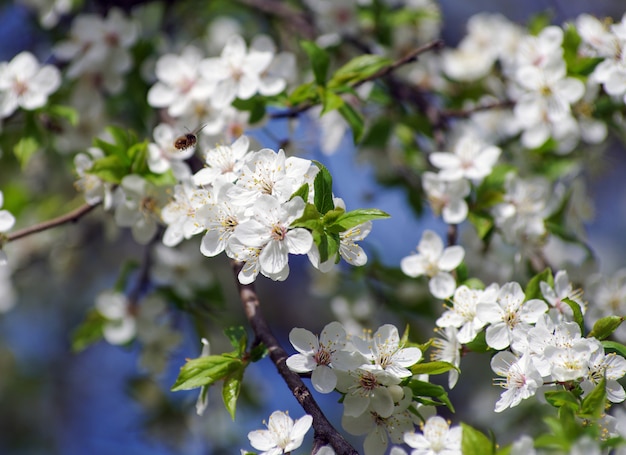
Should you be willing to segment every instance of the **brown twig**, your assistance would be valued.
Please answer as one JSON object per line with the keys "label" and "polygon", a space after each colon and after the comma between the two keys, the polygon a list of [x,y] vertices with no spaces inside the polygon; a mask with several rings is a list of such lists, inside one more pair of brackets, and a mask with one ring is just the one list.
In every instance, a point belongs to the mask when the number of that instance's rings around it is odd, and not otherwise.
{"label": "brown twig", "polygon": [[268,350],[270,358],[275,365],[279,373],[305,412],[313,417],[313,426],[315,433],[314,453],[323,445],[330,444],[339,455],[359,455],[355,448],[332,426],[300,377],[289,369],[286,363],[288,355],[275,338],[260,311],[260,303],[253,283],[246,285],[239,283],[237,277],[243,266],[241,262],[232,261],[232,265],[235,278],[242,303],[244,307],[245,314],[258,341],[263,343]]}
{"label": "brown twig", "polygon": [[478,112],[495,109],[505,109],[513,107],[515,103],[511,100],[503,100],[501,101],[496,101],[491,103],[479,105],[466,109],[449,109],[441,111],[441,115],[446,118],[466,118],[475,113]]}
{"label": "brown twig", "polygon": [[85,204],[66,214],[50,220],[22,229],[7,235],[6,242],[10,242],[27,236],[33,234],[37,233],[71,222],[75,222],[101,204],[101,201],[92,205],[90,204]]}

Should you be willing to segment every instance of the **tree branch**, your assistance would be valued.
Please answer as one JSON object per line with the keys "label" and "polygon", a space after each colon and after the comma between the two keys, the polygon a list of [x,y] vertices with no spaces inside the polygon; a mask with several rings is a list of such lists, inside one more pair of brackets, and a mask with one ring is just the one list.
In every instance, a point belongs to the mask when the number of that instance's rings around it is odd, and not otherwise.
{"label": "tree branch", "polygon": [[[358,81],[351,85],[351,88],[356,88],[366,82],[383,78],[389,75],[398,68],[416,60],[420,54],[443,47],[444,43],[442,40],[435,40],[415,49],[405,56],[395,61],[368,77]],[[313,107],[315,104],[307,101],[300,105],[287,110],[269,114],[269,118],[293,118]]]}
{"label": "tree branch", "polygon": [[82,217],[100,205],[102,204],[99,202],[93,205],[89,204],[85,204],[66,214],[50,220],[22,229],[7,235],[7,243],[21,238],[26,236],[44,231],[64,224],[77,221]]}
{"label": "tree branch", "polygon": [[286,362],[288,355],[271,332],[260,311],[260,302],[257,295],[254,284],[244,285],[239,282],[237,277],[243,266],[241,262],[232,261],[233,271],[242,303],[244,307],[245,314],[257,339],[265,345],[268,350],[270,358],[275,365],[279,373],[305,412],[313,417],[313,426],[315,433],[315,445],[314,452],[325,443],[331,445],[338,455],[358,455],[358,453],[330,423],[313,397],[310,391],[299,376],[288,368]]}

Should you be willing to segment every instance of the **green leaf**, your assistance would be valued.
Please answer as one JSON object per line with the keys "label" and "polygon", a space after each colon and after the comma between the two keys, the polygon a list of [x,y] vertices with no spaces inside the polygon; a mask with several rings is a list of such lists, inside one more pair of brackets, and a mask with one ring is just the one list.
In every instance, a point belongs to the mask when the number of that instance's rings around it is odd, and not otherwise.
{"label": "green leaf", "polygon": [[13,148],[13,152],[23,170],[26,166],[30,159],[34,154],[40,147],[40,145],[36,138],[32,136],[27,136],[21,138]]}
{"label": "green leaf", "polygon": [[495,453],[495,445],[485,434],[464,423],[461,423],[462,431],[462,451],[463,455],[487,455]]}
{"label": "green leaf", "polygon": [[317,209],[314,204],[307,203],[302,216],[296,220],[293,221],[289,226],[293,228],[298,227],[303,227],[312,231],[322,231],[323,227],[321,221],[322,216]]}
{"label": "green leaf", "polygon": [[414,398],[423,397],[430,397],[438,399],[444,404],[454,413],[454,408],[448,397],[447,393],[443,387],[438,385],[422,381],[415,379],[411,379],[407,385],[412,391]]}
{"label": "green leaf", "polygon": [[134,144],[128,149],[127,153],[131,161],[130,173],[140,175],[144,175],[148,170],[148,166],[147,162],[148,156],[148,145],[147,140],[143,142]]}
{"label": "green leaf", "polygon": [[71,126],[77,126],[79,119],[79,115],[78,111],[74,108],[70,106],[58,105],[51,105],[46,108],[47,112],[52,116],[64,119],[68,121]]}
{"label": "green leaf", "polygon": [[475,339],[465,345],[466,348],[472,352],[476,352],[479,353],[484,352],[488,352],[492,349],[486,344],[486,331],[484,330],[479,332],[475,338]]}
{"label": "green leaf", "polygon": [[379,55],[369,54],[365,54],[354,58],[337,70],[328,83],[328,87],[338,87],[348,85],[353,85],[372,76],[382,69],[393,63],[390,59]]}
{"label": "green leaf", "polygon": [[268,353],[268,351],[264,344],[260,343],[254,346],[253,346],[251,350],[250,351],[249,358],[250,362],[256,362],[260,360],[265,357]]}
{"label": "green leaf", "polygon": [[171,389],[172,391],[187,390],[211,384],[231,374],[239,368],[242,368],[242,361],[227,354],[217,355],[204,356],[194,359],[188,360],[186,364],[181,368],[181,371],[175,383]]}
{"label": "green leaf", "polygon": [[71,347],[73,352],[77,353],[82,351],[102,338],[104,325],[107,321],[97,310],[92,309],[87,315],[84,321],[73,331],[71,339]]}
{"label": "green leaf", "polygon": [[569,298],[566,297],[561,300],[565,303],[572,309],[573,313],[574,322],[576,322],[580,328],[581,334],[584,334],[584,321],[582,312],[579,304]]}
{"label": "green leaf", "polygon": [[339,218],[346,212],[343,208],[336,208],[326,212],[322,218],[322,224],[327,227],[334,225]]}
{"label": "green leaf", "polygon": [[301,46],[307,54],[311,62],[313,72],[316,83],[320,86],[325,86],[330,60],[328,53],[311,41],[302,41]]}
{"label": "green leaf", "polygon": [[479,186],[476,191],[476,205],[473,209],[474,211],[488,209],[502,201],[504,190],[504,185],[508,176],[511,172],[515,172],[516,168],[511,165],[505,165],[504,164],[494,166],[490,175],[487,176]]}
{"label": "green leaf", "polygon": [[378,209],[358,209],[348,212],[347,212],[340,216],[329,228],[333,232],[343,232],[361,224],[371,220],[389,218],[390,215]]}
{"label": "green leaf", "polygon": [[308,203],[309,189],[309,184],[305,182],[302,186],[291,195],[290,200],[294,198],[295,197],[300,197],[305,201],[303,202]]}
{"label": "green leaf", "polygon": [[364,131],[364,120],[361,114],[354,109],[349,103],[344,103],[338,110],[339,112],[351,127],[353,136],[353,140],[355,144],[358,143],[362,136]]}
{"label": "green leaf", "polygon": [[483,241],[493,229],[494,223],[492,216],[486,214],[473,212],[469,212],[468,219],[475,229],[478,236]]}
{"label": "green leaf", "polygon": [[626,357],[626,346],[620,343],[613,341],[603,341],[601,342],[605,350],[606,351],[611,352],[615,352],[624,357]]}
{"label": "green leaf", "polygon": [[339,250],[340,239],[338,234],[330,234],[315,232],[313,232],[313,238],[318,248],[320,256],[320,263],[326,262],[329,258],[336,257]]}
{"label": "green leaf", "polygon": [[319,99],[319,94],[314,83],[306,83],[295,88],[289,97],[289,101],[292,105],[296,105],[300,104],[304,102],[315,102]]}
{"label": "green leaf", "polygon": [[248,111],[250,114],[248,121],[250,124],[254,124],[258,122],[264,118],[266,113],[266,102],[265,97],[259,96],[254,96],[250,98],[245,100],[243,100],[238,98],[232,102],[232,106],[241,111]]}
{"label": "green leaf", "polygon": [[587,336],[590,337],[594,337],[599,340],[603,340],[609,337],[621,324],[624,320],[624,317],[616,316],[612,315],[599,319],[594,325],[591,331]]}
{"label": "green leaf", "polygon": [[222,391],[222,396],[225,406],[234,422],[235,418],[236,406],[240,392],[245,368],[242,364],[238,369],[226,377],[225,376]]}
{"label": "green leaf", "polygon": [[331,91],[327,90],[322,90],[322,102],[323,108],[321,113],[321,117],[322,116],[327,113],[338,109],[342,107],[345,103],[342,97]]}
{"label": "green leaf", "polygon": [[97,176],[107,182],[119,184],[123,178],[129,173],[129,166],[117,155],[109,155],[95,161],[92,166],[87,172]]}
{"label": "green leaf", "polygon": [[334,209],[334,205],[332,189],[332,176],[324,165],[314,160],[314,162],[320,170],[316,175],[314,181],[314,204],[320,214],[325,214],[330,210]]}
{"label": "green leaf", "polygon": [[572,410],[577,411],[580,407],[580,403],[578,398],[570,391],[561,390],[559,391],[546,391],[545,394],[546,401],[555,407],[560,408],[564,406],[569,406]]}
{"label": "green leaf", "polygon": [[537,274],[531,278],[526,287],[525,294],[525,299],[526,301],[534,299],[544,299],[540,286],[541,281],[546,282],[549,286],[553,287],[553,279],[551,270],[547,267],[545,270]]}
{"label": "green leaf", "polygon": [[450,363],[442,361],[434,361],[432,362],[422,363],[418,363],[414,365],[410,368],[411,372],[415,375],[423,374],[427,374],[432,375],[441,374],[453,369],[458,369]]}
{"label": "green leaf", "polygon": [[224,332],[233,347],[238,353],[240,358],[245,353],[247,345],[247,333],[243,326],[233,326],[225,329]]}
{"label": "green leaf", "polygon": [[581,410],[578,416],[584,418],[590,418],[597,419],[604,415],[606,403],[606,378],[604,377],[589,394],[584,398],[581,406]]}

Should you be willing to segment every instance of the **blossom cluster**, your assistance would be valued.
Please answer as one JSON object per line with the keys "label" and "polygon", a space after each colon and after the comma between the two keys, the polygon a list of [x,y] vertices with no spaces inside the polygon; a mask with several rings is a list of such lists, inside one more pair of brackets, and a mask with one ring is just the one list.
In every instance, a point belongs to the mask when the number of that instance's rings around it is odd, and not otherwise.
{"label": "blossom cluster", "polygon": [[[422,351],[418,348],[405,346],[406,342],[400,339],[397,328],[390,324],[382,325],[375,333],[365,332],[362,336],[350,335],[339,322],[332,322],[325,326],[318,337],[308,330],[300,328],[292,329],[289,338],[297,353],[287,358],[287,365],[293,371],[299,373],[310,373],[313,387],[320,393],[329,393],[335,390],[343,394],[343,409],[342,426],[350,433],[357,435],[367,434],[364,445],[366,455],[385,453],[390,441],[399,445],[404,442],[406,433],[412,434],[420,416],[432,414],[432,409],[426,408],[416,402],[411,390],[407,385],[413,376],[410,368],[422,360]],[[411,441],[416,438],[410,436]]]}
{"label": "blossom cluster", "polygon": [[96,86],[100,85],[110,93],[118,93],[123,89],[125,84],[123,76],[131,69],[133,61],[129,51],[130,47],[136,43],[139,35],[139,28],[137,23],[128,17],[120,10],[113,7],[105,18],[92,14],[80,14],[73,21],[69,39],[56,44],[53,50],[55,56],[61,60],[70,62],[66,72],[67,76],[72,79],[82,78],[89,79]]}
{"label": "blossom cluster", "polygon": [[[580,297],[580,292],[573,289],[566,272],[561,271],[556,274],[553,287],[543,280],[540,284],[541,298],[527,299],[520,285],[513,281],[500,286],[494,283],[484,289],[471,289],[464,285],[457,288],[451,300],[451,305],[436,322],[437,326],[445,329],[444,339],[436,343],[439,349],[434,357],[460,366],[459,352],[462,346],[475,340],[478,334],[484,330],[486,345],[499,352],[493,357],[491,365],[494,372],[501,377],[498,382],[505,390],[495,407],[496,413],[517,405],[523,400],[535,395],[540,388],[549,388],[568,382],[578,384],[584,396],[597,386],[602,378],[606,378],[606,391],[608,400],[615,403],[624,401],[626,394],[623,387],[616,381],[626,375],[626,359],[614,353],[606,354],[604,348],[595,337],[582,337],[580,326],[574,320],[574,311],[570,304],[575,304],[582,315],[586,309]],[[455,375],[449,383],[452,388],[457,380]]]}
{"label": "blossom cluster", "polygon": [[[226,41],[220,55],[216,57],[205,57],[202,50],[193,46],[187,46],[179,53],[165,54],[158,59],[155,69],[157,80],[148,93],[148,105],[166,110],[168,116],[180,122],[181,125],[202,125],[202,134],[229,143],[241,135],[248,127],[249,112],[239,111],[231,105],[236,98],[246,100],[257,94],[265,96],[273,96],[282,92],[295,75],[295,56],[289,52],[276,53],[275,45],[269,37],[261,35],[256,37],[248,47],[241,35],[233,34]],[[163,150],[167,150],[168,142],[160,142],[155,131],[158,146]]]}
{"label": "blossom cluster", "polygon": [[[320,255],[309,230],[291,226],[293,222],[303,215],[305,203],[301,196],[291,196],[306,183],[310,189],[308,199],[314,199],[313,182],[319,168],[309,160],[296,157],[286,157],[284,151],[267,149],[250,151],[248,136],[242,136],[230,146],[222,145],[208,151],[205,158],[206,166],[175,187],[172,200],[163,206],[160,215],[167,227],[163,239],[164,245],[173,246],[194,235],[203,234],[200,251],[209,258],[224,252],[231,258],[245,264],[239,275],[240,282],[246,284],[253,282],[259,273],[275,280],[283,280],[289,275],[288,254],[307,254],[312,264],[323,271],[327,271],[335,264],[335,257],[320,264]],[[154,235],[155,221],[148,224],[138,207],[146,207],[140,201],[145,199],[149,186],[146,182],[132,198],[127,185],[132,175],[122,181],[122,189],[126,191],[126,210],[123,205],[118,207],[118,223],[132,226],[137,238],[148,239]],[[367,259],[365,252],[355,243],[368,235],[371,228],[371,222],[366,222],[340,233],[339,255],[353,265],[363,265]],[[335,207],[345,208],[342,200],[335,199]]]}

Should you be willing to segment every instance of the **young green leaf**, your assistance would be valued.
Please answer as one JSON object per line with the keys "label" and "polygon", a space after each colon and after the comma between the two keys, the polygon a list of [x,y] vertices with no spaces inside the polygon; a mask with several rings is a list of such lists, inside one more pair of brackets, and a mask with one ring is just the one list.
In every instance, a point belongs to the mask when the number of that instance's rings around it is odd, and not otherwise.
{"label": "young green leaf", "polygon": [[454,408],[448,397],[447,393],[443,387],[438,385],[427,382],[416,380],[418,379],[411,379],[407,385],[411,390],[414,398],[431,397],[439,400],[443,403],[454,413]]}
{"label": "young green leaf", "polygon": [[606,379],[604,376],[601,381],[596,386],[583,400],[580,412],[578,417],[598,419],[604,414],[606,405]]}
{"label": "young green leaf", "polygon": [[571,299],[566,297],[561,300],[565,303],[573,310],[573,316],[574,320],[578,325],[582,334],[584,334],[584,321],[582,312],[579,304]]}
{"label": "young green leaf", "polygon": [[242,364],[232,373],[224,378],[224,381],[222,391],[222,396],[225,406],[233,421],[235,420],[235,416],[237,400],[239,396],[245,368]]}
{"label": "young green leaf", "polygon": [[595,323],[591,331],[588,335],[588,337],[594,337],[599,340],[603,340],[609,337],[621,324],[624,320],[624,317],[611,315],[600,319]]}
{"label": "young green leaf", "polygon": [[379,219],[389,218],[390,215],[378,209],[357,209],[343,214],[331,225],[329,226],[329,230],[333,232],[343,232],[368,221]]}
{"label": "young green leaf", "polygon": [[348,103],[344,103],[338,110],[339,112],[347,122],[351,128],[353,137],[353,140],[355,144],[359,142],[363,134],[364,130],[364,120],[361,114],[357,111]]}
{"label": "young green leaf", "polygon": [[355,84],[372,76],[379,71],[392,63],[390,59],[379,55],[367,54],[355,57],[337,70],[328,83],[328,87],[338,87]]}
{"label": "young green leaf", "polygon": [[316,161],[314,162],[320,170],[316,175],[314,181],[314,204],[320,214],[325,214],[330,210],[334,209],[334,205],[332,189],[332,177],[327,168],[322,164]]}
{"label": "young green leaf", "polygon": [[35,153],[39,149],[40,145],[36,138],[32,136],[27,136],[21,138],[15,145],[13,148],[13,152],[19,163],[22,168],[25,168],[28,163],[30,159]]}
{"label": "young green leaf", "polygon": [[461,423],[462,431],[462,453],[465,455],[487,455],[495,453],[495,445],[485,434],[464,423]]}
{"label": "young green leaf", "polygon": [[103,329],[106,319],[97,310],[92,309],[87,315],[84,321],[76,328],[72,334],[71,345],[72,351],[76,353],[82,351],[102,338],[103,334]]}
{"label": "young green leaf", "polygon": [[601,342],[605,350],[606,351],[611,352],[615,352],[624,357],[626,357],[626,346],[620,343],[612,341],[603,341]]}
{"label": "young green leaf", "polygon": [[301,46],[307,54],[311,62],[312,68],[316,83],[320,86],[325,86],[330,60],[328,53],[312,41],[302,41]]}
{"label": "young green leaf", "polygon": [[410,368],[411,372],[415,375],[424,374],[434,375],[441,374],[453,369],[458,369],[450,363],[442,361],[434,361],[432,362],[422,363],[418,363],[414,365]]}
{"label": "young green leaf", "polygon": [[544,299],[543,295],[541,291],[540,284],[542,281],[547,283],[549,286],[553,286],[553,278],[551,270],[547,267],[546,269],[532,277],[528,283],[526,287],[525,294],[525,300],[540,299]]}
{"label": "young green leaf", "polygon": [[172,391],[187,390],[211,384],[231,374],[239,368],[242,368],[242,361],[226,354],[221,355],[216,355],[204,356],[194,359],[188,360],[186,364],[181,368],[181,371],[175,383],[171,389]]}
{"label": "young green leaf", "polygon": [[245,352],[247,345],[247,333],[243,327],[244,326],[233,326],[225,329],[224,332],[231,344],[235,349],[239,355],[240,359]]}

